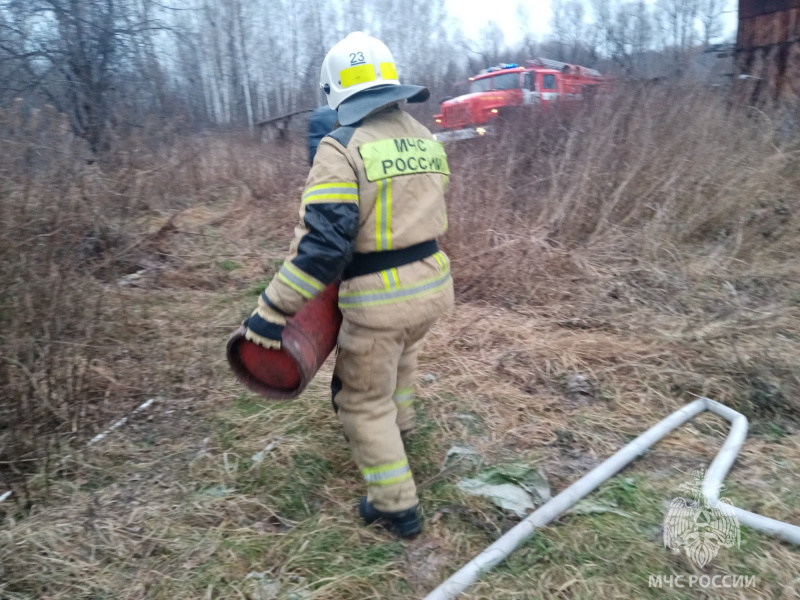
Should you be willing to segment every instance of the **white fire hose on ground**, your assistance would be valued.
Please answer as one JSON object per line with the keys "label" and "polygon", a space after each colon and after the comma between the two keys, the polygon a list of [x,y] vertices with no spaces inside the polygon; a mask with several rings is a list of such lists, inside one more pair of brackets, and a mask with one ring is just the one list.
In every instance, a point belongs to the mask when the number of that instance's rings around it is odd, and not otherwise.
{"label": "white fire hose on ground", "polygon": [[[736,411],[708,398],[700,398],[672,414],[654,426],[534,512],[488,547],[427,596],[424,600],[449,600],[458,596],[479,579],[482,574],[488,572],[534,535],[537,528],[544,527],[621,470],[672,431],[707,410],[729,421],[733,425],[723,446],[706,473],[702,488],[703,495],[708,503],[714,507],[717,503],[722,482],[739,453],[746,437],[748,425],[746,417]],[[740,524],[800,546],[800,527],[735,508],[735,512]]]}

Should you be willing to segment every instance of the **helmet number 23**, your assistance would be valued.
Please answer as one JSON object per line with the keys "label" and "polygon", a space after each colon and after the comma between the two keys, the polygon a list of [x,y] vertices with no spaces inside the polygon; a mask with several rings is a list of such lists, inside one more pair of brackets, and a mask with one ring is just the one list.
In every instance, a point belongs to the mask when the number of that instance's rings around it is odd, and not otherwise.
{"label": "helmet number 23", "polygon": [[350,53],[350,65],[356,65],[365,63],[365,60],[363,52],[357,52],[353,53]]}

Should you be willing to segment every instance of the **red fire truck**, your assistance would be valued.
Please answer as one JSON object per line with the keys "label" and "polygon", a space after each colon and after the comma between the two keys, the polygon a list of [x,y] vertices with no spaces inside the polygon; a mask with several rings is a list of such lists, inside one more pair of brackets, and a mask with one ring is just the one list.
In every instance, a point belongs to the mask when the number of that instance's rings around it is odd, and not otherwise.
{"label": "red fire truck", "polygon": [[579,100],[607,90],[608,82],[597,70],[542,58],[528,61],[527,68],[514,64],[503,64],[485,70],[470,79],[468,93],[459,97],[443,100],[440,113],[434,119],[446,131],[435,134],[440,141],[468,138],[487,133],[487,124],[511,107],[530,105],[545,108],[563,100]]}

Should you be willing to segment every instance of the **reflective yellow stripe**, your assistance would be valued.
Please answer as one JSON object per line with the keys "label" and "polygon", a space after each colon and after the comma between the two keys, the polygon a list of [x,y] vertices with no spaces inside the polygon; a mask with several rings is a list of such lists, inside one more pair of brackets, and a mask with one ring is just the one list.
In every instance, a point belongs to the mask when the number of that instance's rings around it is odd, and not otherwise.
{"label": "reflective yellow stripe", "polygon": [[343,201],[358,202],[358,184],[346,182],[333,182],[314,186],[307,189],[303,195],[303,203],[325,202],[332,201]]}
{"label": "reflective yellow stripe", "polygon": [[412,474],[407,459],[388,464],[375,467],[362,468],[362,474],[368,485],[378,485],[383,486],[392,485],[412,478]]}
{"label": "reflective yellow stripe", "polygon": [[376,232],[375,233],[377,250],[381,251],[381,241],[382,205],[381,199],[383,194],[383,190],[384,180],[377,180],[377,194],[375,206]]}
{"label": "reflective yellow stripe", "polygon": [[333,187],[344,187],[356,190],[358,189],[358,184],[347,181],[335,181],[332,183],[321,183],[317,185],[312,186],[305,191],[310,192],[314,192],[318,190],[325,190],[329,189]]}
{"label": "reflective yellow stripe", "polygon": [[393,395],[393,399],[396,405],[399,409],[405,408],[414,404],[415,399],[414,394],[414,390],[411,388],[398,388]]}
{"label": "reflective yellow stripe", "polygon": [[391,226],[392,206],[392,179],[383,179],[377,181],[377,194],[375,206],[376,228],[376,247],[378,251],[391,250],[392,248]]}
{"label": "reflective yellow stripe", "polygon": [[392,247],[392,179],[386,179],[386,199],[385,222],[385,231],[386,249],[391,251]]}
{"label": "reflective yellow stripe", "polygon": [[374,306],[388,304],[413,299],[437,292],[451,282],[450,268],[446,268],[439,276],[421,281],[414,284],[389,290],[371,290],[340,294],[339,306],[344,309],[354,307]]}
{"label": "reflective yellow stripe", "polygon": [[323,283],[302,271],[289,261],[285,261],[283,267],[285,268],[297,277],[318,291],[322,291],[325,287]]}
{"label": "reflective yellow stripe", "polygon": [[306,194],[307,193],[334,188],[341,188],[358,189],[358,184],[349,182],[334,182],[332,183],[320,184],[311,187],[306,190]]}
{"label": "reflective yellow stripe", "polygon": [[402,459],[402,460],[387,464],[375,467],[368,467],[362,468],[362,475],[378,474],[383,473],[397,469],[409,464],[407,459]]}
{"label": "reflective yellow stripe", "polygon": [[368,485],[388,486],[396,484],[412,479],[413,476],[410,470],[398,476],[386,479],[382,479],[378,481],[374,481],[368,482]]}
{"label": "reflective yellow stripe", "polygon": [[391,268],[393,269],[381,271],[380,274],[384,282],[385,289],[392,289],[396,288],[400,286],[398,274],[396,268]]}
{"label": "reflective yellow stripe", "polygon": [[315,195],[303,200],[303,204],[326,202],[333,200],[355,202],[356,204],[359,200],[359,196],[356,194],[326,194],[324,195]]}
{"label": "reflective yellow stripe", "polygon": [[278,272],[278,279],[296,291],[304,297],[308,299],[314,298],[315,294],[305,288],[299,284],[289,279],[283,272]]}
{"label": "reflective yellow stripe", "polygon": [[[396,291],[400,292],[404,290],[415,289],[430,283],[440,281],[451,273],[448,264],[443,271],[438,276],[421,280],[409,285],[399,287]],[[340,293],[340,298],[349,298],[372,295],[379,292],[368,290],[362,290],[364,291],[346,292]]]}
{"label": "reflective yellow stripe", "polygon": [[355,85],[376,80],[377,78],[374,65],[370,64],[365,64],[347,68],[340,72],[340,76],[342,87],[346,88]]}

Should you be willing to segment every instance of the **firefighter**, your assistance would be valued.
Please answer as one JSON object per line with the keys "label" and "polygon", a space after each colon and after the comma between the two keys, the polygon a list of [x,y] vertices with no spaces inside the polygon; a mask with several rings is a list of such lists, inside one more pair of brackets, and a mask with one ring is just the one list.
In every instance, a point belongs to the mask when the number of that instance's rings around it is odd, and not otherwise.
{"label": "firefighter", "polygon": [[336,111],[325,105],[312,111],[309,121],[308,132],[309,164],[312,164],[320,141],[335,128],[337,117]]}
{"label": "firefighter", "polygon": [[425,87],[400,84],[391,51],[379,40],[357,31],[333,46],[322,63],[320,83],[331,108],[337,111],[339,127],[321,141],[303,192],[298,225],[288,258],[261,297],[252,316],[246,322],[248,339],[267,348],[279,348],[286,319],[331,283],[341,278],[339,304],[344,318],[338,337],[338,350],[332,383],[333,404],[368,490],[358,509],[366,524],[381,521],[403,538],[419,533],[418,497],[403,441],[414,425],[414,373],[423,338],[437,318],[453,306],[453,286],[448,259],[435,242],[448,228],[444,196],[450,170],[442,144],[436,142],[431,133],[398,105],[403,101],[424,102],[431,95]]}

